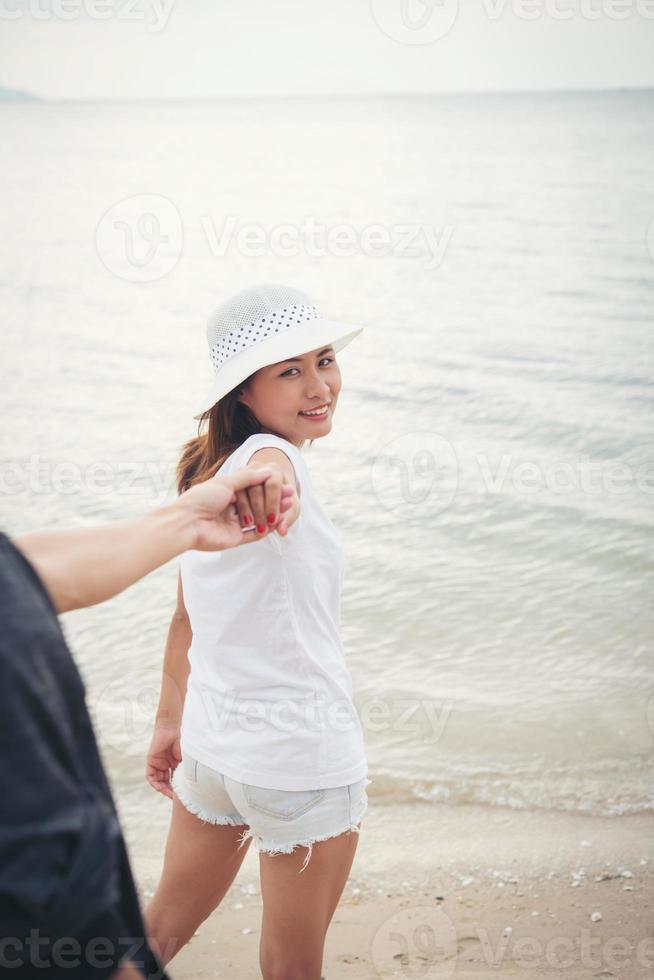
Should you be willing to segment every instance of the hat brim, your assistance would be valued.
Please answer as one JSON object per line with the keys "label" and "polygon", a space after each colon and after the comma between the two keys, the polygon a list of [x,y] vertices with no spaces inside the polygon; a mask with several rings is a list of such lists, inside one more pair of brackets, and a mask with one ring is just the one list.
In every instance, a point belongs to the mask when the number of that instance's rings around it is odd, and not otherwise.
{"label": "hat brim", "polygon": [[193,417],[198,419],[240,383],[261,368],[308,352],[322,346],[332,346],[336,352],[343,348],[362,331],[363,327],[339,323],[320,317],[293,328],[287,329],[282,334],[269,337],[246,350],[232,356],[218,371],[203,401],[204,407]]}

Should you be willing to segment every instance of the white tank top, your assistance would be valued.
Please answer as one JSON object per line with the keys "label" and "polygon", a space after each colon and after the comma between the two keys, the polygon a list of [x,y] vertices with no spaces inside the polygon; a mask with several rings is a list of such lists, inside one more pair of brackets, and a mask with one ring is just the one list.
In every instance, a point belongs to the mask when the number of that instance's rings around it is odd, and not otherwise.
{"label": "white tank top", "polygon": [[361,722],[352,698],[352,678],[345,662],[340,633],[340,596],[343,578],[343,549],[336,531],[313,494],[309,472],[299,449],[281,437],[262,433],[251,436],[226,459],[218,471],[223,476],[246,464],[258,449],[277,446],[291,459],[299,486],[302,512],[283,539],[275,531],[260,541],[221,552],[186,551],[180,558],[182,586],[193,635],[188,655],[190,666],[181,730],[181,751],[238,781],[272,789],[289,790],[338,787],[364,778],[368,772]]}

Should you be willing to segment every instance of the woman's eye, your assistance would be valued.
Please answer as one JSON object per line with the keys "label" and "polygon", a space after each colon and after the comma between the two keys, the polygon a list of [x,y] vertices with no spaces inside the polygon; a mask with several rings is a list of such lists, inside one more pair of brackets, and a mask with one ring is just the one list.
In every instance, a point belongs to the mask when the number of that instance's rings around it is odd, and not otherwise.
{"label": "woman's eye", "polygon": [[[323,358],[319,363],[321,364],[326,361],[326,362],[331,363],[334,361],[334,358],[327,356]],[[291,371],[296,371],[299,369],[293,368],[283,372],[282,377],[291,376]]]}

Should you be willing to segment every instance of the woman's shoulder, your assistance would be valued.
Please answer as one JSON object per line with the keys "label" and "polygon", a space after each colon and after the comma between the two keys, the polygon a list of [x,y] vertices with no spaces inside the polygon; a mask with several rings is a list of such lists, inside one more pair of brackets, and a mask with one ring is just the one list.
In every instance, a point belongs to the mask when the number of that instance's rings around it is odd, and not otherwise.
{"label": "woman's shoulder", "polygon": [[229,458],[236,467],[246,465],[255,453],[262,449],[269,448],[275,448],[281,450],[288,457],[295,467],[303,468],[304,462],[301,452],[294,444],[282,437],[268,433],[257,433],[250,436],[233,452]]}
{"label": "woman's shoulder", "polygon": [[298,447],[283,437],[270,433],[257,433],[248,437],[242,445],[242,449],[246,450],[246,455],[250,456],[259,449],[272,447],[280,449],[292,458],[301,458],[301,453]]}
{"label": "woman's shoulder", "polygon": [[306,467],[300,449],[291,442],[280,436],[270,433],[256,433],[251,435],[238,447],[229,456],[221,468],[222,472],[245,466],[258,450],[269,448],[276,448],[284,452],[291,462],[298,476],[302,474],[306,479]]}
{"label": "woman's shoulder", "polygon": [[295,473],[297,484],[301,487],[301,481],[306,484],[309,482],[307,469],[300,449],[291,442],[282,437],[268,433],[258,433],[249,437],[243,445],[245,448],[244,453],[240,460],[238,465],[246,465],[253,456],[261,449],[274,448],[283,452],[290,461]]}

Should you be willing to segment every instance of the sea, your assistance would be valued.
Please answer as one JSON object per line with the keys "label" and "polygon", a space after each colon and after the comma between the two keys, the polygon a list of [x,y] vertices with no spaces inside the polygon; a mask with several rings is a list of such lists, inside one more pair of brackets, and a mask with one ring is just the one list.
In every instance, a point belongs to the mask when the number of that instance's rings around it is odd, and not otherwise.
{"label": "sea", "polygon": [[[211,308],[252,283],[277,282],[303,289],[324,315],[364,330],[338,357],[344,383],[330,434],[302,448],[321,504],[340,533],[345,551],[341,633],[368,752],[370,803],[380,808],[409,803],[576,812],[614,817],[654,810],[654,520],[654,90],[633,91],[130,102],[0,103],[5,150],[2,155],[0,526],[11,537],[36,528],[73,528],[126,520],[175,499],[175,467],[182,444],[197,432],[196,413],[212,376],[204,328]],[[152,791],[144,775],[178,570],[175,560],[103,605],[64,614],[60,620],[80,670],[119,809],[132,841],[145,841],[168,820],[170,801]]]}

